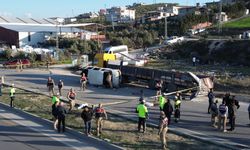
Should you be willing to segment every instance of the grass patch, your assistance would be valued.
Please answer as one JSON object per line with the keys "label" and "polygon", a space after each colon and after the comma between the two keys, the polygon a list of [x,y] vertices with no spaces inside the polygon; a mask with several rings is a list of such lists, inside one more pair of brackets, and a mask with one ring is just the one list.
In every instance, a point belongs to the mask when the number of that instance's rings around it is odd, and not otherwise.
{"label": "grass patch", "polygon": [[223,24],[223,28],[250,28],[250,17],[246,17],[248,18],[245,18],[235,21],[230,22]]}

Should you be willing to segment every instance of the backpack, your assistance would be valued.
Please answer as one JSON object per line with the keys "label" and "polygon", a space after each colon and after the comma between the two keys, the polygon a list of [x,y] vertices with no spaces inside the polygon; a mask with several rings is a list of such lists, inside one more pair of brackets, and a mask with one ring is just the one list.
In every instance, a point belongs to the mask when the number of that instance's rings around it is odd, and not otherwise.
{"label": "backpack", "polygon": [[223,116],[226,112],[226,106],[224,105],[220,105],[219,107],[219,111]]}

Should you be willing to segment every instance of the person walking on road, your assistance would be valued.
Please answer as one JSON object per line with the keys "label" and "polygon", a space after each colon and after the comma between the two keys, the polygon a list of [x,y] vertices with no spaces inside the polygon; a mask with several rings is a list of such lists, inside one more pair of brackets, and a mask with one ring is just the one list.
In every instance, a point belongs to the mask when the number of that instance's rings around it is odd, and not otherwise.
{"label": "person walking on road", "polygon": [[55,86],[54,80],[50,77],[48,77],[47,86],[49,93],[50,97],[52,93],[52,95],[56,94],[54,92],[54,84]]}
{"label": "person walking on road", "polygon": [[97,133],[97,137],[98,135],[99,137],[102,132],[102,130],[104,118],[104,116],[106,120],[107,118],[107,114],[101,103],[100,103],[97,108],[96,107],[94,112],[95,114],[96,124],[97,130],[96,128]]}
{"label": "person walking on road", "polygon": [[15,93],[15,89],[14,84],[12,84],[10,90],[9,97],[10,95],[10,107],[12,107],[13,109],[14,105]]}
{"label": "person walking on road", "polygon": [[57,106],[58,106],[60,101],[59,96],[60,96],[58,92],[56,96],[55,94],[52,98],[52,112],[54,123],[54,129],[57,130],[58,121],[57,112]]}
{"label": "person walking on road", "polygon": [[61,123],[62,125],[62,132],[66,132],[65,131],[65,119],[67,112],[67,111],[64,107],[64,103],[63,102],[59,102],[59,106],[58,104],[57,109],[58,124],[58,133],[60,133],[61,131]]}
{"label": "person walking on road", "polygon": [[213,91],[213,89],[209,89],[211,90],[208,92],[208,99],[209,103],[208,110],[208,114],[210,114],[211,105],[214,103],[214,99],[215,97]]}
{"label": "person walking on road", "polygon": [[218,105],[217,107],[218,100],[216,100],[211,106],[210,112],[211,114],[211,123],[213,127],[217,127],[216,124],[218,120]]}
{"label": "person walking on road", "polygon": [[81,86],[80,90],[81,90],[85,91],[86,89],[87,82],[87,78],[85,74],[86,73],[83,73],[80,79]]}
{"label": "person walking on road", "polygon": [[240,105],[239,106],[239,101],[235,99],[235,96],[230,96],[230,99],[228,107],[228,112],[230,127],[228,130],[229,131],[234,131],[235,127],[236,115],[237,109],[239,109]]}
{"label": "person walking on road", "polygon": [[76,97],[76,93],[73,88],[71,88],[67,95],[67,97],[69,101],[70,106],[69,111],[70,111],[74,108],[75,104]]}
{"label": "person walking on road", "polygon": [[141,128],[142,125],[143,127],[143,133],[145,133],[146,129],[146,120],[148,117],[148,110],[146,106],[145,107],[145,102],[146,101],[142,100],[139,105],[138,105],[136,109],[136,113],[138,113],[138,132],[140,132]]}
{"label": "person walking on road", "polygon": [[163,150],[166,150],[167,148],[167,141],[166,143],[167,138],[166,136],[168,129],[168,119],[163,111],[161,111],[160,114],[160,119],[159,130],[158,135],[160,135],[161,143],[162,141],[162,146]]}
{"label": "person walking on road", "polygon": [[84,106],[84,108],[81,114],[81,118],[83,119],[85,127],[85,133],[88,137],[91,133],[91,122],[93,114],[93,109],[91,109],[87,106]]}
{"label": "person walking on road", "polygon": [[224,100],[221,105],[219,107],[219,116],[218,129],[220,130],[221,129],[221,125],[223,125],[223,132],[227,132],[226,127],[227,120],[228,114],[228,107],[226,106]]}
{"label": "person walking on road", "polygon": [[176,124],[179,120],[180,118],[180,111],[181,101],[180,96],[176,96],[176,97],[174,104],[175,112],[174,115]]}
{"label": "person walking on road", "polygon": [[63,81],[61,80],[59,80],[58,84],[58,88],[60,96],[62,96],[62,89],[64,85]]}
{"label": "person walking on road", "polygon": [[169,99],[167,99],[167,101],[164,105],[163,110],[165,114],[168,119],[168,125],[170,125],[171,121],[171,116],[173,111],[173,107],[172,104],[171,104]]}

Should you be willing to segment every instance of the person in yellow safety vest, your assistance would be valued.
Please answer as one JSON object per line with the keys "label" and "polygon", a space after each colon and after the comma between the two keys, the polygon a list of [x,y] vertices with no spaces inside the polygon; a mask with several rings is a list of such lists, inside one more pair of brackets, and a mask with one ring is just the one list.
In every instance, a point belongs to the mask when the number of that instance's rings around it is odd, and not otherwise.
{"label": "person in yellow safety vest", "polygon": [[175,116],[174,114],[175,118],[175,122],[177,123],[179,121],[180,117],[180,110],[181,100],[179,98],[181,97],[176,96],[175,99],[176,97],[174,104],[175,112]]}
{"label": "person in yellow safety vest", "polygon": [[60,99],[59,98],[60,94],[58,93],[52,97],[52,115],[54,116],[53,119],[55,121],[54,124],[54,129],[57,130],[58,119],[57,114],[57,106],[59,105]]}
{"label": "person in yellow safety vest", "polygon": [[139,117],[138,122],[138,131],[139,133],[142,125],[143,127],[143,133],[145,133],[146,129],[146,120],[148,117],[148,110],[146,106],[145,107],[145,102],[146,101],[142,100],[139,105],[138,105],[136,109],[136,113],[138,113],[138,119]]}
{"label": "person in yellow safety vest", "polygon": [[158,99],[159,99],[159,106],[161,112],[163,109],[163,107],[166,102],[166,100],[163,93],[162,92],[162,96],[161,94]]}
{"label": "person in yellow safety vest", "polygon": [[10,107],[14,107],[15,91],[14,84],[12,84],[9,95],[10,97],[10,101],[11,99],[10,103]]}

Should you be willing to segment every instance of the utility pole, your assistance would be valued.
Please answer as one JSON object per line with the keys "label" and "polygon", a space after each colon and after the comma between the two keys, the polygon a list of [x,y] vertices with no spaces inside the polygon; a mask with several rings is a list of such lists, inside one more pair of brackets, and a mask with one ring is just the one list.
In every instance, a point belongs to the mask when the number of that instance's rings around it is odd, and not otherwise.
{"label": "utility pole", "polygon": [[113,14],[111,14],[112,27],[113,31],[115,30],[114,27]]}
{"label": "utility pole", "polygon": [[220,0],[219,9],[219,24],[218,29],[219,35],[222,31],[222,0]]}
{"label": "utility pole", "polygon": [[166,40],[168,36],[167,33],[167,16],[165,16],[165,38]]}

